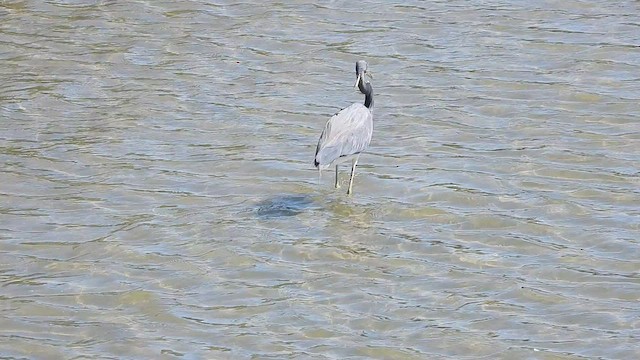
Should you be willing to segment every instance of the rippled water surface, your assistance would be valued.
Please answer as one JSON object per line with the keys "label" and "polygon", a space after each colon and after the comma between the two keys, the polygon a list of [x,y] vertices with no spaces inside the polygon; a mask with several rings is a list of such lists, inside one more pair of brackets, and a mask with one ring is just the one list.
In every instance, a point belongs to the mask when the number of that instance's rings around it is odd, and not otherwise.
{"label": "rippled water surface", "polygon": [[[48,1],[0,1],[0,357],[10,359],[70,358],[239,359],[635,359],[640,352],[640,1],[349,1],[307,2],[155,1]],[[353,88],[355,60],[368,60],[376,95],[375,130],[370,150],[360,158],[353,197],[333,188],[331,171],[319,179],[312,163],[317,138],[331,114],[364,98]]]}

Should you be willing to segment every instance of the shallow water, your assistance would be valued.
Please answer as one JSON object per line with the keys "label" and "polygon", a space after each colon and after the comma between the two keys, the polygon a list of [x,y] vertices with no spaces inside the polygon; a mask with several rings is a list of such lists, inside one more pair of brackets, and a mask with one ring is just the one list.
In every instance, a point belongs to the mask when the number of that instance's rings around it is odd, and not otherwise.
{"label": "shallow water", "polygon": [[[421,359],[630,359],[639,357],[640,297],[640,105],[640,2],[533,1],[523,2],[454,1],[430,2],[413,1],[216,3],[201,1],[5,1],[0,3],[0,164],[0,358]],[[370,150],[360,158],[352,197],[334,188],[331,171],[319,179],[311,164],[316,141],[327,119],[339,109],[364,99],[352,88],[357,59],[368,60],[376,93],[375,130]]]}

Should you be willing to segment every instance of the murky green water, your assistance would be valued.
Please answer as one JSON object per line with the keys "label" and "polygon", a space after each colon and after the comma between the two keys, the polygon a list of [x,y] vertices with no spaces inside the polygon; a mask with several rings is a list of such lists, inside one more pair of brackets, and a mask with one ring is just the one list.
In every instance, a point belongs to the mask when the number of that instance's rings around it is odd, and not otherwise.
{"label": "murky green water", "polygon": [[[10,359],[124,359],[128,358],[183,359],[627,359],[640,358],[640,15],[640,2],[534,1],[521,2],[451,1],[278,2],[248,3],[193,1],[51,1],[0,1],[0,357]],[[375,129],[370,151],[361,157],[352,198],[332,187],[332,173],[319,180],[311,164],[317,139],[327,119],[339,109],[363,98],[352,86],[357,59],[368,60],[376,94]]]}

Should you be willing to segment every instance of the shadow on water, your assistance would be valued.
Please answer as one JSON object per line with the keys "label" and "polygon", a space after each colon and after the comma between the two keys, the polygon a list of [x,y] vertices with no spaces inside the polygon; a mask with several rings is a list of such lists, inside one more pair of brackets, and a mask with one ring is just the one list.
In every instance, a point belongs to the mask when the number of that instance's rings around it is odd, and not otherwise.
{"label": "shadow on water", "polygon": [[297,215],[310,208],[314,202],[311,196],[307,195],[280,195],[263,200],[256,204],[256,212],[259,217],[268,218],[288,217]]}

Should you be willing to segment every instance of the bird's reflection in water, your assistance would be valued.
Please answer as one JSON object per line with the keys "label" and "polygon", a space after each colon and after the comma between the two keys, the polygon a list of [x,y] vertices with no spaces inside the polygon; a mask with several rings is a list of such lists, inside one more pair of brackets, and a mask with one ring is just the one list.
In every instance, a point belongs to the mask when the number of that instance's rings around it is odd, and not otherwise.
{"label": "bird's reflection in water", "polygon": [[305,195],[281,195],[266,199],[260,202],[256,205],[256,209],[258,216],[266,218],[271,218],[295,216],[310,208],[313,203],[311,196]]}

